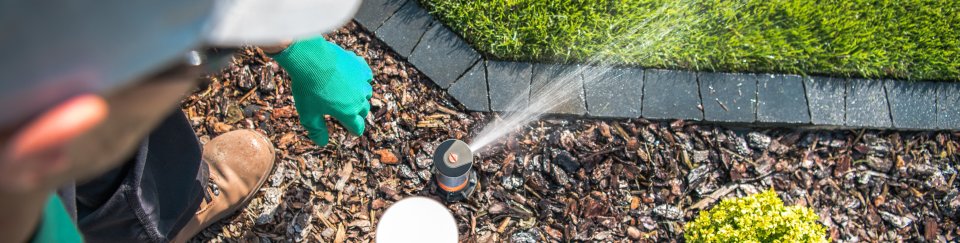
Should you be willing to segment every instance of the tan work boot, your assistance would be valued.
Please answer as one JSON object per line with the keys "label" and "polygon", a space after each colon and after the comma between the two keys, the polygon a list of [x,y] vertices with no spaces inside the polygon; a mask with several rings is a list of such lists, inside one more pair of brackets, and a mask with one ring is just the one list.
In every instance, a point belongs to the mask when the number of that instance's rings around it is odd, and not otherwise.
{"label": "tan work boot", "polygon": [[186,242],[201,231],[212,224],[234,213],[245,206],[252,198],[265,181],[274,165],[275,157],[274,147],[267,137],[253,130],[239,130],[222,134],[203,146],[202,157],[209,167],[209,181],[205,197],[194,217],[183,228],[177,235],[173,242]]}

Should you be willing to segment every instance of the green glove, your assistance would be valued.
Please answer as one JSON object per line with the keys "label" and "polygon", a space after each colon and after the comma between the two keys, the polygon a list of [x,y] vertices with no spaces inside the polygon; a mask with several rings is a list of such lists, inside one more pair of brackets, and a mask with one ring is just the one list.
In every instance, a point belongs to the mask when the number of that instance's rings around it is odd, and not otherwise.
{"label": "green glove", "polygon": [[328,131],[323,115],[329,115],[333,117],[351,133],[358,135],[363,133],[365,124],[364,120],[370,109],[369,101],[372,95],[372,88],[370,84],[373,77],[371,69],[363,59],[351,52],[347,51],[336,45],[319,37],[312,39],[297,41],[293,43],[283,51],[273,56],[277,63],[286,70],[292,81],[292,91],[301,122],[308,132],[309,137],[316,143],[322,146],[328,144],[329,136]]}

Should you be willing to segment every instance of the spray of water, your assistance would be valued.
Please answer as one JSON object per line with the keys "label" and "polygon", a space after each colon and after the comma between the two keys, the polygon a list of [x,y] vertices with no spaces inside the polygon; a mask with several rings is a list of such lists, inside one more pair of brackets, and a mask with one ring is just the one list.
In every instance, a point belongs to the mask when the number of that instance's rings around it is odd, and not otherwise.
{"label": "spray of water", "polygon": [[509,103],[507,111],[503,113],[502,119],[495,120],[483,128],[469,144],[471,150],[480,153],[489,145],[504,137],[518,128],[538,119],[544,114],[550,112],[577,97],[583,95],[580,80],[586,85],[591,82],[602,82],[607,73],[615,69],[610,64],[624,52],[647,53],[654,53],[649,49],[671,44],[663,41],[667,39],[676,41],[692,26],[697,23],[678,21],[672,22],[663,20],[677,13],[679,9],[689,8],[693,3],[689,0],[683,1],[669,1],[660,6],[649,18],[641,23],[624,23],[623,26],[630,26],[625,35],[632,38],[612,38],[604,44],[605,48],[582,65],[566,70],[541,88],[531,90],[528,101],[527,97],[516,97]]}

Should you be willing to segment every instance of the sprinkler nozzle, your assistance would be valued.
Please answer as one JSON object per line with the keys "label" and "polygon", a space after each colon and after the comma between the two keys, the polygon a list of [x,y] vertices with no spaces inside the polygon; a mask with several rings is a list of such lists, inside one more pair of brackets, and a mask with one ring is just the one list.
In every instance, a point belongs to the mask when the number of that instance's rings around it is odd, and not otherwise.
{"label": "sprinkler nozzle", "polygon": [[435,179],[437,187],[437,194],[447,202],[453,202],[465,199],[473,192],[476,186],[476,173],[472,170],[473,162],[473,155],[468,145],[462,141],[453,139],[449,139],[441,143],[437,148],[434,154],[433,158],[435,174]]}

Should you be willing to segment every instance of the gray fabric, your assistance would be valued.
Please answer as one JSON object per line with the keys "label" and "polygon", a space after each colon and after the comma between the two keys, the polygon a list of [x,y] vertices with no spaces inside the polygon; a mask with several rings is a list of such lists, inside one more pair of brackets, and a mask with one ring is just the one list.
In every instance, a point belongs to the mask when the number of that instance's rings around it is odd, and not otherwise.
{"label": "gray fabric", "polygon": [[189,50],[201,44],[214,16],[214,0],[110,0],[94,1],[46,0],[0,0],[0,53],[4,53],[4,61],[0,69],[0,125],[8,125],[20,121],[72,96],[83,93],[109,91],[156,71],[180,58]]}

